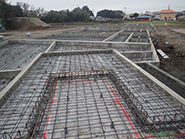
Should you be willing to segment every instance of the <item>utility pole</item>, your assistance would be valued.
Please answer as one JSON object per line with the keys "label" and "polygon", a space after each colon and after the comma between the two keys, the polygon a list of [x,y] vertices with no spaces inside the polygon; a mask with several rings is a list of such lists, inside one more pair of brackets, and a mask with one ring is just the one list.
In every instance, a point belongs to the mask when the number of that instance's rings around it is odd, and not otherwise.
{"label": "utility pole", "polygon": [[124,7],[124,11],[126,15],[126,7]]}

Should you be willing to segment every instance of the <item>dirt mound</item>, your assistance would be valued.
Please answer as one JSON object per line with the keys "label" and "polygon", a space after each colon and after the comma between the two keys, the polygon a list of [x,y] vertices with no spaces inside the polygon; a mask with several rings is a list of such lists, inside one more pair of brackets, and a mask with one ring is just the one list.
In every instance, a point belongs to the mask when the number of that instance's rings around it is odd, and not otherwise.
{"label": "dirt mound", "polygon": [[16,29],[30,29],[28,30],[33,29],[37,29],[41,28],[43,28],[41,29],[50,27],[52,26],[44,22],[37,18],[22,17],[18,17],[14,19],[13,24],[13,28]]}

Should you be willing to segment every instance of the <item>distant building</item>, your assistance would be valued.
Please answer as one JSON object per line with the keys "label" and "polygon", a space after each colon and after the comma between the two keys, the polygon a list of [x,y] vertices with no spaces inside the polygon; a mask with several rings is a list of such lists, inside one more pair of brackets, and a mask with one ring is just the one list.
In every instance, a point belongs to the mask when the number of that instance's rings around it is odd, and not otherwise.
{"label": "distant building", "polygon": [[178,20],[181,21],[185,21],[185,16],[182,16],[178,17]]}
{"label": "distant building", "polygon": [[90,16],[89,19],[90,20],[92,21],[96,19],[95,18],[94,16]]}
{"label": "distant building", "polygon": [[152,20],[160,20],[161,16],[161,11],[156,11],[151,13],[154,15],[154,19]]}
{"label": "distant building", "polygon": [[182,11],[181,14],[184,15],[185,15],[185,11]]}
{"label": "distant building", "polygon": [[107,21],[106,18],[99,16],[97,16],[95,20],[98,21],[103,22],[101,21],[106,22]]}
{"label": "distant building", "polygon": [[182,20],[182,18],[181,16],[185,16],[185,11],[181,11],[183,12],[177,12],[176,17],[176,18],[178,21],[180,16],[181,18],[180,20]]}
{"label": "distant building", "polygon": [[124,14],[126,15],[122,18],[125,20],[130,20],[131,18],[130,19],[130,14]]}
{"label": "distant building", "polygon": [[178,13],[172,10],[168,9],[169,10],[161,10],[161,18],[160,19],[164,21],[169,21],[176,20],[176,13]]}
{"label": "distant building", "polygon": [[150,17],[152,16],[138,16],[136,19],[136,21],[150,21]]}

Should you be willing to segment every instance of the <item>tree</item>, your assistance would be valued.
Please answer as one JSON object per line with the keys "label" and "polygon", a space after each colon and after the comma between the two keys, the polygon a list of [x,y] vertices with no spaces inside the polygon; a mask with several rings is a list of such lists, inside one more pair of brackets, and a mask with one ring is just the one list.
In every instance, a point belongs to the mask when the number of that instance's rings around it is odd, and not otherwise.
{"label": "tree", "polygon": [[23,12],[22,8],[18,5],[16,5],[15,7],[14,5],[15,16],[18,17],[23,17]]}
{"label": "tree", "polygon": [[0,18],[2,19],[2,23],[6,29],[12,28],[11,27],[11,22],[13,22],[9,19],[15,17],[15,13],[14,8],[12,5],[8,4],[7,4],[5,0],[1,0],[0,3]]}
{"label": "tree", "polygon": [[94,15],[92,11],[87,7],[89,6],[83,6],[82,10],[87,11],[85,12],[89,13],[89,16],[93,16],[94,18]]}
{"label": "tree", "polygon": [[[17,17],[21,17],[25,16],[28,17],[29,16],[33,17],[37,17],[42,18],[40,17],[46,15],[46,13],[43,8],[41,8],[35,9],[33,5],[30,6],[28,3],[16,2],[18,3],[14,6],[13,6],[9,3],[6,2],[6,0],[0,0],[0,16],[2,25],[7,29],[11,29],[12,25],[13,21],[14,23],[14,18]],[[64,21],[62,20],[60,19],[60,21]]]}
{"label": "tree", "polygon": [[29,14],[29,9],[30,5],[27,3],[25,3],[22,5],[24,16],[28,16]]}
{"label": "tree", "polygon": [[23,16],[28,17],[36,17],[40,18],[46,14],[46,11],[45,13],[44,8],[40,8],[40,6],[38,9],[34,9],[36,8],[32,5],[31,6],[27,3],[19,2],[17,2],[16,6],[18,6],[22,9],[23,15]]}
{"label": "tree", "polygon": [[34,6],[32,5],[31,4],[29,11],[28,9],[29,13],[28,11],[28,16],[33,17],[37,17],[37,11],[36,11]]}
{"label": "tree", "polygon": [[139,14],[135,12],[135,13],[129,16],[131,17],[129,18],[134,19],[139,16]]}
{"label": "tree", "polygon": [[71,11],[68,10],[64,11],[53,11],[53,10],[51,11],[41,18],[42,21],[43,19],[43,21],[48,23],[57,22],[65,22],[80,21],[88,21],[89,17],[89,13],[86,11],[88,11],[88,7],[83,7],[82,9],[78,7]]}
{"label": "tree", "polygon": [[75,8],[72,12],[74,14],[73,19],[75,21],[87,21],[89,17],[89,13],[86,11],[79,8]]}
{"label": "tree", "polygon": [[105,9],[100,11],[97,13],[97,16],[99,16],[107,18],[123,18],[125,14],[124,15],[123,11],[119,10],[114,10],[116,11],[110,10]]}

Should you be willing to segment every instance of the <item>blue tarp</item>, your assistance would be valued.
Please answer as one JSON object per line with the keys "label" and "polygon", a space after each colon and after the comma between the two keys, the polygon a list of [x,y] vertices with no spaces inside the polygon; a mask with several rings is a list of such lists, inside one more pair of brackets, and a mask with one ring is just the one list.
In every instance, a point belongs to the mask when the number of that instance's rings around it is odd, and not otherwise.
{"label": "blue tarp", "polygon": [[136,18],[150,18],[150,16],[139,16]]}

